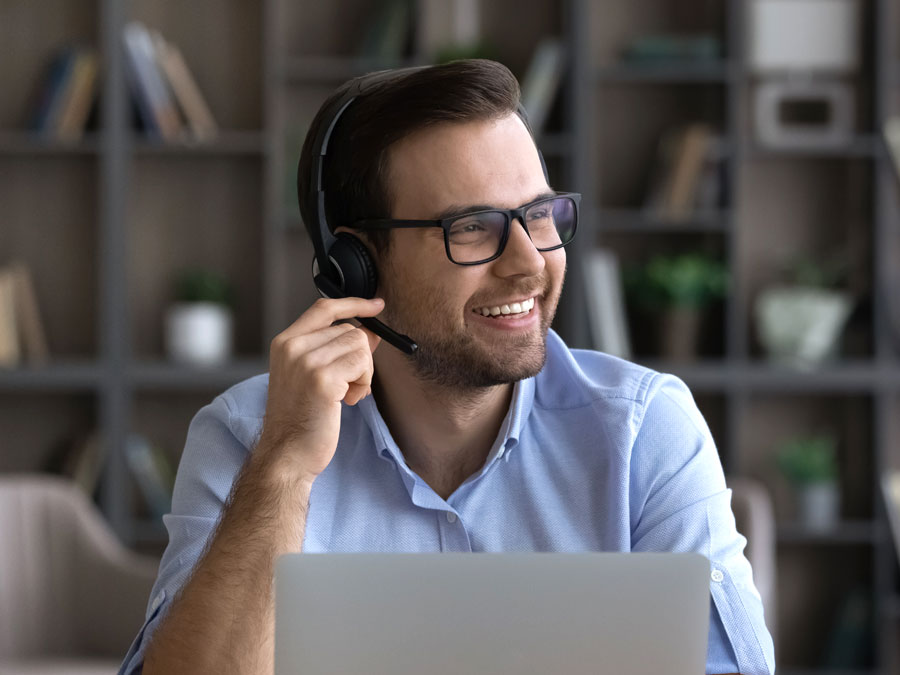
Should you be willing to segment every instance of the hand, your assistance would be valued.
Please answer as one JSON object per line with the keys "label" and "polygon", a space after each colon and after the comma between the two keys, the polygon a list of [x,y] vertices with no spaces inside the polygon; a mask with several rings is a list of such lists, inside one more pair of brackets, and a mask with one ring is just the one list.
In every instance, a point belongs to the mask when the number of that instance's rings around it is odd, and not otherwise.
{"label": "hand", "polygon": [[340,429],[341,401],[353,406],[370,393],[374,368],[372,355],[382,339],[367,330],[348,323],[333,325],[335,321],[361,316],[376,316],[385,307],[382,299],[343,298],[318,300],[290,326],[272,340],[270,350],[268,395],[265,418],[258,448],[291,476],[311,483],[329,464],[336,450]]}

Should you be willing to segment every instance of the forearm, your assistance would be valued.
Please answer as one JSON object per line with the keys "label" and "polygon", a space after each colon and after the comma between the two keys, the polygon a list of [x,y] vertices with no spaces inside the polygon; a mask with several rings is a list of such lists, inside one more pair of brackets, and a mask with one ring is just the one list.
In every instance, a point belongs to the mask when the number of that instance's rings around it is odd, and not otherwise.
{"label": "forearm", "polygon": [[224,510],[221,521],[204,555],[153,637],[146,654],[144,670],[145,674],[183,672],[272,673],[274,656],[274,610],[273,577],[275,560],[282,553],[301,552],[311,483],[279,470],[273,458],[272,448],[260,446],[252,455],[237,481]]}

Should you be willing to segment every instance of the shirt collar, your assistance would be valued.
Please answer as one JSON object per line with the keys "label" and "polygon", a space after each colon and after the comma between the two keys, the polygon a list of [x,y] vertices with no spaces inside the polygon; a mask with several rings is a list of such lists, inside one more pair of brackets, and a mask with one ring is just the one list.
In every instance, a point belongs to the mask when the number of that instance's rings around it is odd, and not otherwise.
{"label": "shirt collar", "polygon": [[[515,382],[509,410],[502,423],[499,432],[485,463],[486,467],[496,458],[500,456],[508,458],[508,451],[517,445],[533,406],[535,387],[534,377]],[[375,402],[374,397],[370,395],[358,402],[356,406],[371,431],[376,452],[382,457],[388,452],[401,466],[405,466],[405,461],[384,420]]]}

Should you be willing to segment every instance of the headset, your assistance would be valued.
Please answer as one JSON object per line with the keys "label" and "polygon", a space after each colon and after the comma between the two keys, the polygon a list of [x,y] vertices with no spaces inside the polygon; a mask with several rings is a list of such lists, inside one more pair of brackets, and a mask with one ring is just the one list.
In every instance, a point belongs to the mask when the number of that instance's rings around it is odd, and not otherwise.
{"label": "headset", "polygon": [[[312,241],[314,249],[312,268],[313,281],[319,294],[326,298],[358,297],[368,299],[375,296],[378,278],[376,268],[367,248],[359,238],[347,232],[334,234],[327,222],[325,204],[324,165],[330,139],[340,117],[351,104],[373,86],[399,78],[431,66],[417,66],[407,68],[379,71],[357,78],[343,95],[331,103],[323,112],[311,149],[312,159],[309,183],[303,186],[298,170],[298,198],[301,203],[314,204],[315,208],[309,210],[312,222],[304,223]],[[410,337],[398,333],[377,319],[370,317],[356,317],[362,325],[407,355],[414,355],[419,347]],[[519,103],[517,113],[534,139],[524,107]],[[538,155],[545,178],[549,184],[548,170],[539,148]]]}

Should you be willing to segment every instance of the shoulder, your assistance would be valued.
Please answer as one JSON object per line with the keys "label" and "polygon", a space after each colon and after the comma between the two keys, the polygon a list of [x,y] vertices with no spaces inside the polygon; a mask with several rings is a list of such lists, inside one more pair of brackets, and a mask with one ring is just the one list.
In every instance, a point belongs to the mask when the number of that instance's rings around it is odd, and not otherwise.
{"label": "shoulder", "polygon": [[702,430],[705,426],[689,388],[680,378],[598,351],[569,348],[552,329],[547,338],[547,360],[544,368],[535,378],[535,406],[548,410],[571,410],[581,408],[614,414],[623,421],[629,420],[635,434],[643,423],[652,419],[687,424]]}
{"label": "shoulder", "polygon": [[598,351],[569,348],[552,329],[547,336],[547,359],[544,367],[535,379],[535,404],[544,409],[568,409],[591,406],[599,402],[615,400],[631,401],[637,404],[644,404],[661,374],[651,369]]}
{"label": "shoulder", "polygon": [[226,405],[229,417],[239,417],[264,418],[267,400],[269,373],[263,373],[244,380],[233,385],[217,397]]}

